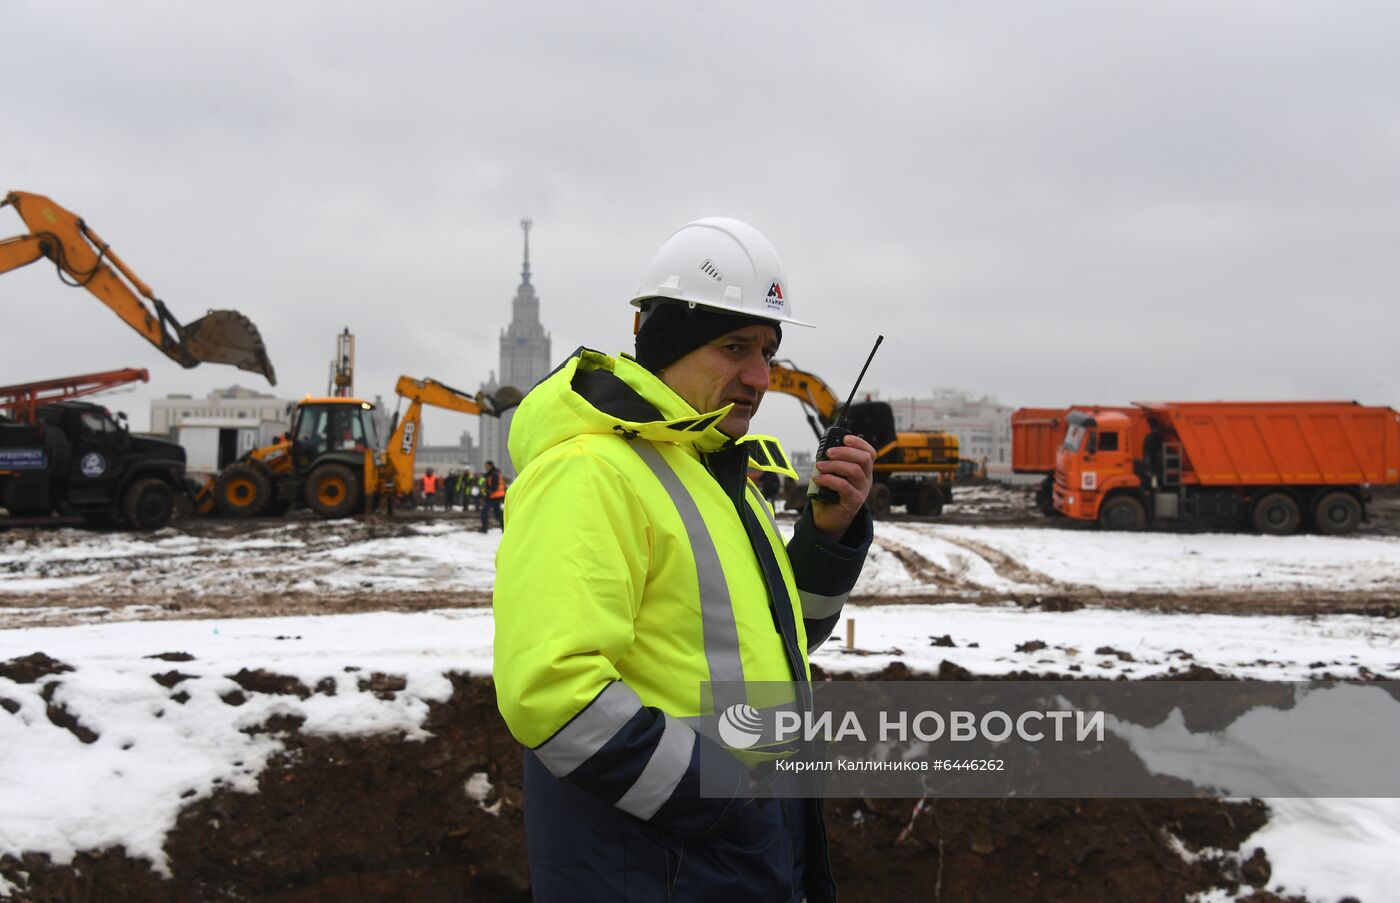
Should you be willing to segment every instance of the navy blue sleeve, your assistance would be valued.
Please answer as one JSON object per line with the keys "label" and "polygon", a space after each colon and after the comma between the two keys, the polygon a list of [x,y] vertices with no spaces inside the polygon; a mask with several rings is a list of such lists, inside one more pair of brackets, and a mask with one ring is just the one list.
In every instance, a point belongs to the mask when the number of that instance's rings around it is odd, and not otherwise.
{"label": "navy blue sleeve", "polygon": [[532,750],[551,774],[658,828],[686,837],[722,832],[750,797],[748,769],[724,749],[680,720],[642,704],[636,694],[621,681],[614,681],[553,736]]}
{"label": "navy blue sleeve", "polygon": [[825,641],[835,627],[845,602],[857,582],[873,538],[873,521],[868,508],[864,505],[840,540],[832,540],[815,528],[810,503],[802,511],[797,521],[793,537],[787,547],[802,606],[809,653]]}

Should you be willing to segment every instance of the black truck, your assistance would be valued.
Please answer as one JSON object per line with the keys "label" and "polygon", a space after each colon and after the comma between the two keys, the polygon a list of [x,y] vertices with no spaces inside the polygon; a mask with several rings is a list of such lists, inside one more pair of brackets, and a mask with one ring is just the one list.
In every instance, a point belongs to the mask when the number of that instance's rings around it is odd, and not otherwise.
{"label": "black truck", "polygon": [[133,435],[101,405],[78,401],[62,401],[39,406],[34,423],[19,423],[0,416],[0,507],[17,517],[40,517],[52,514],[77,515],[94,524],[122,524],[139,530],[154,530],[167,526],[173,514],[176,495],[185,492],[186,451],[174,442]]}

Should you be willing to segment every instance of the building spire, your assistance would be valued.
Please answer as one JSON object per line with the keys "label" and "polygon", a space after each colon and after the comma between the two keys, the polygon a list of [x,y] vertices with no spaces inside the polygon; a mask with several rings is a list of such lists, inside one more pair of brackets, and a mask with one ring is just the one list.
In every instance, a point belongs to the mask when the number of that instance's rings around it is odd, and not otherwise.
{"label": "building spire", "polygon": [[528,237],[533,224],[532,218],[523,218],[520,223],[524,236],[524,255],[522,275],[522,284],[530,284],[529,245]]}

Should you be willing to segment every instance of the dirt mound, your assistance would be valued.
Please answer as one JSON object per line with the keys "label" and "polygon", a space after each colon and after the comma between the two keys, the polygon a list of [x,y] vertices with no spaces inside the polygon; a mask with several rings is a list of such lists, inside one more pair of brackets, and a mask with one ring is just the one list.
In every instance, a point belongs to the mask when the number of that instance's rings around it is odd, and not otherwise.
{"label": "dirt mound", "polygon": [[[224,790],[190,805],[165,843],[172,877],[163,878],[119,848],[86,854],[62,867],[39,855],[0,859],[0,875],[19,888],[14,898],[29,901],[93,901],[154,903],[211,899],[309,903],[313,901],[522,901],[530,899],[520,795],[520,752],[498,715],[490,680],[453,675],[454,697],[432,709],[424,742],[387,735],[333,739],[303,736],[294,721],[277,720],[248,730],[283,734],[288,748],[263,771],[256,795]],[[1244,842],[1267,818],[1262,804],[1200,800],[936,800],[833,800],[827,806],[834,864],[844,900],[1077,901],[1178,900],[1210,888],[1245,890],[1265,884],[1270,866]],[[288,693],[304,689],[262,672],[244,672],[239,682],[247,692]],[[375,675],[392,692],[390,676]],[[1201,855],[1185,859],[1179,848]]]}

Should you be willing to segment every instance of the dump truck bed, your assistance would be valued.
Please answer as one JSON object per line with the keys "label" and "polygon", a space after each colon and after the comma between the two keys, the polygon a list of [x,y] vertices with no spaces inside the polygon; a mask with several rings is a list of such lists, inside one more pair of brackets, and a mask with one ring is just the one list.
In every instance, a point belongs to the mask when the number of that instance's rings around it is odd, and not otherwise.
{"label": "dump truck bed", "polygon": [[1029,474],[1048,474],[1054,471],[1056,450],[1063,441],[1066,430],[1065,417],[1070,409],[1060,408],[1020,408],[1011,414],[1012,448],[1012,468],[1014,473]]}
{"label": "dump truck bed", "polygon": [[1190,402],[1186,403],[1137,403],[1159,423],[1169,427],[1180,441],[1187,462],[1182,479],[1202,485],[1335,485],[1388,484],[1400,481],[1400,414],[1388,407],[1367,407],[1354,402]]}
{"label": "dump truck bed", "polygon": [[1129,412],[1133,409],[1100,405],[1076,405],[1066,408],[1020,408],[1011,414],[1012,444],[1012,468],[1014,473],[1029,474],[1053,474],[1055,470],[1056,454],[1065,437],[1067,429],[1067,416],[1072,411],[1078,411],[1091,415],[1109,411]]}

